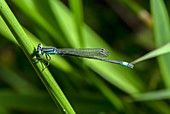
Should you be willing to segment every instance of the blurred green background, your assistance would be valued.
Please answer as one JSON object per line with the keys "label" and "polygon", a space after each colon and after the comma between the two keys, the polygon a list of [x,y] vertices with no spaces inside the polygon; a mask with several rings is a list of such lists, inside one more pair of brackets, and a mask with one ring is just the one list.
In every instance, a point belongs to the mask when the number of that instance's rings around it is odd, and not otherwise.
{"label": "blurred green background", "polygon": [[[34,39],[34,44],[43,43],[48,46],[75,48],[86,47],[97,47],[106,48],[110,53],[109,59],[121,60],[130,62],[155,49],[165,44],[169,41],[168,39],[163,43],[156,38],[159,31],[155,30],[154,16],[152,17],[154,10],[154,4],[153,0],[83,0],[81,5],[77,4],[79,9],[77,12],[76,5],[70,0],[13,0],[8,0],[6,1],[20,23],[24,28],[30,39]],[[58,84],[77,114],[148,114],[152,113],[157,114],[170,114],[169,104],[170,92],[169,88],[170,80],[168,80],[170,75],[164,68],[163,63],[158,64],[156,57],[135,65],[134,69],[130,69],[119,65],[73,57],[60,57],[56,56],[52,56],[52,60],[49,69]],[[60,106],[60,104],[55,104],[26,57],[16,42],[2,18],[0,18],[0,102],[0,114],[7,114],[64,114],[63,110]],[[170,0],[155,0],[162,5],[163,11],[167,10],[169,15]],[[165,21],[165,25],[169,27],[169,20]],[[162,24],[162,34],[164,26]]]}

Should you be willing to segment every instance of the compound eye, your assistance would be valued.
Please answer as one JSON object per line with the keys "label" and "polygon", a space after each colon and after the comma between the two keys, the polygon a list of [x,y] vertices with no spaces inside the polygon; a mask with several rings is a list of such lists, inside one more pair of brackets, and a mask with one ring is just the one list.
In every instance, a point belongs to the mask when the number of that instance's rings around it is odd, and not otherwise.
{"label": "compound eye", "polygon": [[42,51],[43,45],[42,44],[38,44],[37,48],[36,53],[40,55],[41,53],[42,55]]}
{"label": "compound eye", "polygon": [[38,44],[38,48],[42,49],[41,48],[44,46],[42,44]]}

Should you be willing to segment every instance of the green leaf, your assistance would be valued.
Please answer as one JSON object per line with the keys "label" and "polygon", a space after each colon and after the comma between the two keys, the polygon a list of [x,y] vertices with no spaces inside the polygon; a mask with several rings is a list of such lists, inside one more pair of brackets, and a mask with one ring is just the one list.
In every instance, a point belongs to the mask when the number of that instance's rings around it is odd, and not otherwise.
{"label": "green leaf", "polygon": [[135,99],[135,101],[145,101],[154,100],[152,101],[156,100],[160,100],[165,99],[163,100],[168,99],[170,99],[170,90],[166,89],[168,90],[161,90],[148,92],[141,94],[134,94],[133,96]]}
{"label": "green leaf", "polygon": [[82,0],[76,0],[78,1],[73,0],[69,0],[70,6],[72,11],[72,15],[74,16],[72,16],[74,20],[74,22],[78,36],[79,40],[79,47],[82,47],[83,46],[82,42],[83,44],[83,36],[82,32],[83,24],[83,11]]}
{"label": "green leaf", "polygon": [[37,73],[44,84],[46,88],[52,97],[55,103],[59,102],[62,107],[64,112],[66,113],[70,113],[74,114],[75,113],[73,109],[69,103],[65,96],[56,82],[47,68],[42,72],[42,64],[40,62],[37,64],[35,64],[33,60],[32,55],[34,52],[34,50],[35,44],[29,39],[19,23],[8,6],[4,0],[1,0],[0,3],[0,11],[2,14],[3,19],[4,19],[8,26],[11,31],[16,39],[21,48],[22,49],[29,60]]}
{"label": "green leaf", "polygon": [[[162,46],[166,44],[170,41],[170,28],[169,24],[170,26],[169,20],[168,13],[164,3],[163,0],[152,0],[150,1],[151,5],[151,9],[153,17],[154,27],[154,33],[156,41],[156,46],[158,47]],[[161,71],[162,71],[164,82],[167,88],[170,88],[170,69],[169,71],[170,65],[170,54],[168,54],[163,56],[162,56],[158,58],[159,63]]]}
{"label": "green leaf", "polygon": [[165,45],[160,47],[161,48],[158,48],[152,51],[137,59],[130,63],[134,64],[138,63],[142,61],[157,57],[165,54],[170,53],[170,49],[169,51],[170,47],[170,43],[169,43]]}
{"label": "green leaf", "polygon": [[[67,41],[66,43],[65,41],[62,34],[61,35],[60,31],[55,29],[56,26],[54,24],[50,24],[49,18],[47,19],[45,19],[37,9],[37,7],[42,7],[40,3],[43,3],[43,1],[38,1],[40,2],[32,0],[27,1],[29,0],[16,0],[12,1],[15,5],[21,9],[27,16],[39,26],[45,30],[50,35],[55,38],[55,40],[61,44],[66,46],[67,45]],[[45,17],[51,17],[50,12],[45,12],[47,16]],[[47,42],[49,39],[48,37]],[[44,2],[46,2],[45,0]]]}

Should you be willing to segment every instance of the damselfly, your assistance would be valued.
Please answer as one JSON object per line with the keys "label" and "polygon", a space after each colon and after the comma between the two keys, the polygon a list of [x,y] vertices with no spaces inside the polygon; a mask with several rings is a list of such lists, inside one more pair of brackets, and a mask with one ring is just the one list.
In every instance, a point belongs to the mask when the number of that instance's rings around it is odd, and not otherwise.
{"label": "damselfly", "polygon": [[50,55],[54,55],[69,56],[73,56],[86,58],[98,60],[107,62],[112,63],[118,64],[129,67],[129,68],[133,68],[133,64],[126,62],[122,61],[112,60],[104,59],[105,56],[106,58],[109,54],[108,51],[102,48],[58,48],[47,46],[49,47],[43,47],[43,45],[42,44],[38,44],[36,52],[38,57],[37,56],[38,60],[43,60],[43,56],[45,53],[46,58],[45,62],[48,67],[49,63],[49,62],[51,59]]}

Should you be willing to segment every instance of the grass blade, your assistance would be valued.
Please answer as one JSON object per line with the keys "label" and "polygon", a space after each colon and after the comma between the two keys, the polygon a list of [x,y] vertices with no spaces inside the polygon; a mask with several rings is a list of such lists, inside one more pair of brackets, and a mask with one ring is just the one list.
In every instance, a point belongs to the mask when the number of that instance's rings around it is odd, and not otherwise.
{"label": "grass blade", "polygon": [[36,71],[43,83],[55,102],[55,103],[59,102],[65,112],[65,113],[69,113],[73,114],[75,113],[73,109],[67,100],[65,96],[58,85],[55,81],[50,72],[46,68],[42,73],[42,67],[41,63],[35,64],[34,63],[33,58],[32,60],[32,55],[34,51],[35,44],[29,39],[19,23],[8,6],[4,0],[1,0],[0,3],[0,11],[2,14],[3,19],[4,19],[7,24],[9,28],[12,32],[14,36],[18,42],[21,48],[24,52],[27,57]]}
{"label": "grass blade", "polygon": [[[156,46],[159,47],[164,45],[170,41],[170,26],[168,14],[166,7],[163,1],[164,0],[152,0],[150,1],[151,5],[151,9],[153,17],[154,27],[154,31],[156,42]],[[170,65],[170,54],[169,54],[162,56],[158,58],[161,71],[162,71],[164,82],[167,88],[170,88],[170,69],[169,71]]]}
{"label": "grass blade", "polygon": [[130,63],[134,64],[138,63],[142,61],[150,59],[156,57],[169,53],[170,53],[170,49],[169,51],[170,47],[170,43],[167,44],[159,48],[152,51],[137,59]]}
{"label": "grass blade", "polygon": [[83,8],[82,4],[82,0],[74,1],[76,0],[69,0],[70,5],[72,12],[73,16],[76,29],[77,33],[78,33],[79,43],[80,46],[78,47],[82,47],[84,45],[82,44],[83,42],[82,28],[83,26],[83,10],[82,6]]}

